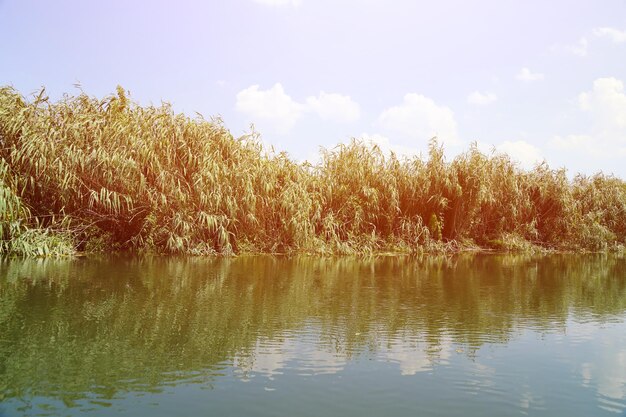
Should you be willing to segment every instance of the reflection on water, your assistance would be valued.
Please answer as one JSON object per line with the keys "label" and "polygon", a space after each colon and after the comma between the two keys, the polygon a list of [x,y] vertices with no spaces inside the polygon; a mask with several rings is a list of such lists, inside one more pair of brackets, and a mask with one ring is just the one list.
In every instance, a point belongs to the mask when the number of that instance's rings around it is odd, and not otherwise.
{"label": "reflection on water", "polygon": [[584,415],[619,415],[626,411],[626,258],[614,255],[556,255],[546,256],[479,255],[420,259],[388,257],[370,259],[245,257],[231,259],[114,257],[67,260],[6,260],[0,263],[0,408],[0,415],[133,414],[148,408],[153,415],[206,414],[225,415],[416,415]]}

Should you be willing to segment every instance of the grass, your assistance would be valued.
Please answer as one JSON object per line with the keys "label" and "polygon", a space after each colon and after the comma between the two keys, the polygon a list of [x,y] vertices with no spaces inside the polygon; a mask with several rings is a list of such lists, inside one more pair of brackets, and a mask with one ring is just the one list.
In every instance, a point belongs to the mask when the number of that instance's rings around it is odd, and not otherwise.
{"label": "grass", "polygon": [[444,252],[472,248],[515,250],[554,250],[599,251],[620,249],[626,245],[626,182],[600,173],[591,177],[580,175],[569,181],[564,170],[552,170],[545,163],[525,172],[506,155],[485,155],[475,147],[447,162],[442,147],[433,139],[427,158],[401,158],[356,140],[323,152],[319,165],[297,164],[284,153],[275,153],[263,148],[255,133],[235,139],[218,119],[191,118],[174,113],[170,105],[141,107],[132,101],[120,86],[115,94],[100,100],[81,93],[51,103],[44,90],[29,100],[10,87],[1,87],[0,92],[0,252],[36,256],[70,254],[76,251],[116,251],[123,250],[200,255],[248,253],[304,252],[330,254],[393,252]]}

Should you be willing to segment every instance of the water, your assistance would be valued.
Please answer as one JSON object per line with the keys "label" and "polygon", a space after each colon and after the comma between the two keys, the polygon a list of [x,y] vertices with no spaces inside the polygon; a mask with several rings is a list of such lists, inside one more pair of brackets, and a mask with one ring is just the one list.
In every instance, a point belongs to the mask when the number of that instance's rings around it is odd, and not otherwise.
{"label": "water", "polygon": [[606,255],[558,255],[542,256],[482,255],[415,259],[383,257],[379,259],[243,257],[234,259],[105,257],[55,261],[0,261],[0,416],[93,415],[212,416],[626,416],[626,257]]}

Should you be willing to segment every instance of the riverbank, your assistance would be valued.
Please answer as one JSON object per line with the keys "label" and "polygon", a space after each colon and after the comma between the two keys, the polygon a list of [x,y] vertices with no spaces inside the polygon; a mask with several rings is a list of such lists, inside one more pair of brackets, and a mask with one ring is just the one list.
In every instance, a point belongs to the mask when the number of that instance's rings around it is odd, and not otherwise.
{"label": "riverbank", "polygon": [[577,176],[569,180],[564,169],[552,169],[544,163],[526,172],[504,154],[483,155],[475,146],[448,162],[440,145],[433,139],[427,158],[398,158],[357,140],[322,152],[320,164],[296,163],[284,153],[274,153],[262,147],[256,133],[236,139],[219,120],[192,119],[174,112],[169,105],[140,107],[120,87],[115,95],[100,99],[81,94],[52,103],[43,92],[28,100],[9,86],[0,89],[0,253],[27,256],[59,256],[77,253],[124,251],[198,255],[226,255],[244,253],[295,253],[340,254],[451,252],[469,250],[540,251],[621,251],[626,244],[626,182],[601,173],[591,177]]}

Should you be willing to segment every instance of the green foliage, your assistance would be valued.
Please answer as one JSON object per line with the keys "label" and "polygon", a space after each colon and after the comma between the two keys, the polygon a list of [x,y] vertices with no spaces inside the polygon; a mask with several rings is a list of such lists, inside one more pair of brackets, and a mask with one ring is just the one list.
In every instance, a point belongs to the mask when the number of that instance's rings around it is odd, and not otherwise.
{"label": "green foliage", "polygon": [[9,168],[4,160],[0,159],[0,249],[0,253],[4,253],[8,251],[12,237],[21,232],[23,228],[22,223],[29,215],[28,209],[23,205],[21,200],[16,194],[12,186],[9,174]]}
{"label": "green foliage", "polygon": [[51,103],[43,90],[30,102],[10,87],[0,88],[0,154],[3,179],[0,200],[3,252],[25,226],[42,230],[25,235],[26,242],[40,242],[53,235],[66,243],[55,246],[64,250],[71,240],[79,251],[127,250],[204,255],[258,252],[369,253],[388,250],[412,252],[456,250],[471,246],[501,249],[609,250],[626,245],[626,185],[622,180],[601,174],[569,180],[563,170],[551,170],[545,163],[528,172],[521,169],[505,155],[485,155],[475,147],[447,162],[442,147],[433,139],[427,158],[400,159],[356,140],[323,152],[320,165],[294,163],[285,153],[276,154],[263,148],[255,133],[235,139],[218,119],[189,118],[173,112],[170,105],[138,107],[119,86],[116,94],[100,100],[83,94]]}
{"label": "green foliage", "polygon": [[7,252],[14,255],[28,257],[60,256],[71,255],[75,252],[73,242],[69,233],[60,233],[54,232],[49,229],[30,228],[23,231],[12,239]]}
{"label": "green foliage", "polygon": [[16,194],[7,163],[0,158],[0,254],[4,254],[34,257],[70,255],[74,253],[74,246],[71,237],[68,232],[57,232],[49,228],[42,228],[35,224],[31,224],[30,210],[23,204],[22,199]]}

